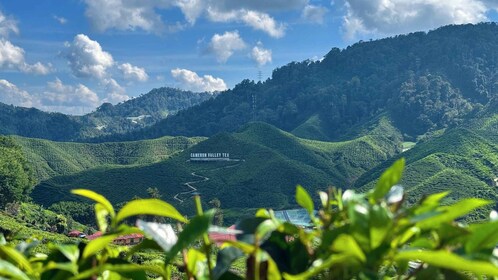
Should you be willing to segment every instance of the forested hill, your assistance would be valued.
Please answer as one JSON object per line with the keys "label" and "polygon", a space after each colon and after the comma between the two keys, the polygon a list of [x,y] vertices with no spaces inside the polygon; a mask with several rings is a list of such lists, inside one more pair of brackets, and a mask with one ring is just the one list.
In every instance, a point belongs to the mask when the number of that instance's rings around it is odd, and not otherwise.
{"label": "forested hill", "polygon": [[47,113],[34,108],[24,108],[7,105],[0,103],[0,134],[9,135],[16,135],[60,141],[73,141],[105,135],[128,132],[149,126],[169,115],[175,114],[180,110],[193,106],[213,97],[213,95],[207,92],[197,93],[170,88],[157,88],[136,98],[114,105],[105,103],[92,113],[82,116],[70,116],[58,113]]}
{"label": "forested hill", "polygon": [[274,71],[271,78],[261,83],[245,80],[222,95],[166,119],[149,128],[118,138],[123,140],[159,137],[163,135],[210,136],[221,131],[234,131],[242,125],[253,120],[268,122],[284,130],[294,132],[299,136],[328,140],[335,139],[347,133],[351,126],[358,126],[379,115],[388,115],[405,135],[414,137],[433,130],[461,123],[465,118],[476,113],[497,96],[498,67],[498,27],[494,22],[474,25],[451,25],[428,32],[419,32],[373,41],[357,43],[342,50],[335,47],[320,61],[293,62]]}

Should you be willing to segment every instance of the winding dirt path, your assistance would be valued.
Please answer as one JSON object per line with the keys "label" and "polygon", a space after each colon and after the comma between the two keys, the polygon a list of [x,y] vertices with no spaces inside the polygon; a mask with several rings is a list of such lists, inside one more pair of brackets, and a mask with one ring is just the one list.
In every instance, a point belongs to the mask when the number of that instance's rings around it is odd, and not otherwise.
{"label": "winding dirt path", "polygon": [[[191,194],[197,191],[197,188],[194,187],[193,184],[209,181],[210,179],[211,178],[205,176],[199,175],[192,171],[191,175],[195,177],[201,178],[200,180],[192,181],[184,183],[183,185],[190,189],[189,191],[182,192],[175,194],[173,198],[183,204],[184,200],[185,199],[179,198],[182,196]],[[207,172],[219,170],[221,169],[232,168],[240,165],[245,160],[241,160],[241,161],[235,164],[227,166],[219,167],[209,170],[207,170]]]}

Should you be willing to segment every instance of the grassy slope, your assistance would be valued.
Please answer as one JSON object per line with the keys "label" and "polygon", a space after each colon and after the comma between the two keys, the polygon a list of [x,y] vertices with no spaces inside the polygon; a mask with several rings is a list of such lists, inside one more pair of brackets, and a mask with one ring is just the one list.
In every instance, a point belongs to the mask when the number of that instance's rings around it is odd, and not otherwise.
{"label": "grassy slope", "polygon": [[60,175],[67,175],[89,169],[107,165],[131,165],[148,164],[160,161],[165,159],[176,153],[194,145],[203,140],[205,138],[166,137],[150,140],[127,142],[116,142],[110,143],[92,144],[68,142],[56,142],[38,139],[19,137],[15,137],[16,142],[21,146],[34,167],[37,179],[44,180]]}
{"label": "grassy slope", "polygon": [[[343,187],[348,185],[359,175],[392,156],[398,151],[400,144],[395,130],[386,123],[379,124],[378,129],[393,139],[377,135],[371,136],[367,135],[344,143],[331,143],[301,139],[263,123],[252,123],[240,132],[231,134],[225,133],[219,134],[190,148],[162,162],[149,165],[122,167],[109,166],[67,176],[56,177],[43,182],[35,188],[33,195],[35,201],[48,205],[56,201],[71,198],[68,194],[69,189],[82,187],[93,189],[105,195],[115,203],[130,199],[135,195],[146,196],[145,191],[146,187],[157,187],[167,201],[171,201],[174,194],[188,190],[181,183],[200,179],[190,176],[191,172],[208,177],[209,181],[194,184],[203,195],[203,201],[207,202],[216,196],[220,199],[223,208],[244,208],[267,207],[281,208],[295,205],[294,199],[295,185],[301,184],[313,191],[319,188],[324,188],[332,184]],[[229,152],[231,158],[243,159],[243,161],[199,163],[187,162],[190,152]]]}
{"label": "grassy slope", "polygon": [[390,165],[397,158],[403,156],[406,160],[406,167],[401,184],[407,188],[409,195],[408,199],[413,202],[423,195],[450,190],[449,200],[458,199],[464,197],[477,197],[498,200],[498,193],[496,188],[491,186],[494,178],[498,177],[498,147],[491,141],[474,132],[467,129],[453,129],[446,131],[443,135],[418,144],[410,150],[378,166],[365,174],[354,184],[362,190],[366,190],[372,187],[382,171]]}

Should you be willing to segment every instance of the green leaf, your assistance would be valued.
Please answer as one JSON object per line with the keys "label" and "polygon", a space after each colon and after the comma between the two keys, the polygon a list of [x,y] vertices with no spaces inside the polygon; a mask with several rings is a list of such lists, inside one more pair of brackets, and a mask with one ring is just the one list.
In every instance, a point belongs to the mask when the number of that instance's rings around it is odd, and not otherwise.
{"label": "green leaf", "polygon": [[203,279],[209,279],[208,272],[207,262],[207,258],[205,254],[193,248],[190,248],[187,253],[187,260],[188,258],[187,267],[188,271],[194,275],[196,279],[202,280]]}
{"label": "green leaf", "polygon": [[470,227],[472,233],[465,244],[465,251],[468,253],[472,253],[484,248],[494,248],[498,242],[498,221],[493,221],[495,222],[490,222],[482,224],[472,225]]}
{"label": "green leaf", "polygon": [[378,201],[384,197],[388,193],[392,186],[396,185],[400,181],[405,164],[405,160],[406,159],[402,158],[398,160],[389,168],[382,174],[371,196],[373,202]]}
{"label": "green leaf", "polygon": [[277,221],[271,220],[266,220],[259,225],[255,233],[256,236],[260,242],[264,241],[265,239],[269,237],[270,234],[278,228],[281,223]]}
{"label": "green leaf", "polygon": [[72,262],[74,263],[78,261],[79,256],[79,252],[80,252],[77,246],[76,245],[64,244],[66,245],[61,244],[57,244],[56,243],[55,248],[60,252],[68,259]]}
{"label": "green leaf", "polygon": [[12,264],[4,260],[0,259],[0,276],[9,277],[6,279],[23,280],[30,280],[30,278],[22,271],[19,268]]}
{"label": "green leaf", "polygon": [[481,199],[473,198],[467,198],[469,199],[464,199],[452,205],[448,206],[443,206],[436,209],[441,213],[437,215],[432,216],[417,223],[417,226],[423,229],[438,227],[439,224],[446,222],[450,222],[461,216],[465,215],[477,208],[487,205],[491,203],[491,201]]}
{"label": "green leaf", "polygon": [[119,222],[127,218],[132,216],[143,215],[152,215],[165,217],[172,218],[181,222],[186,223],[187,219],[177,211],[177,209],[170,204],[161,200],[157,199],[139,199],[127,203],[119,212],[116,217],[116,221]]}
{"label": "green leaf", "polygon": [[418,215],[432,210],[439,206],[440,205],[440,201],[448,195],[451,192],[447,191],[446,192],[442,192],[430,195],[423,199],[420,204],[414,207],[414,213]]}
{"label": "green leaf", "polygon": [[299,205],[308,211],[308,212],[311,217],[314,213],[314,205],[313,201],[308,193],[302,186],[298,185],[296,189],[296,200]]}
{"label": "green leaf", "polygon": [[489,275],[498,276],[498,267],[488,262],[470,260],[466,259],[447,251],[433,251],[413,250],[408,251],[402,251],[395,256],[395,261],[420,261],[438,267],[459,271],[465,271],[481,275]]}
{"label": "green leaf", "polygon": [[373,205],[369,211],[370,219],[369,218],[370,226],[370,245],[371,249],[375,249],[381,245],[387,235],[391,231],[392,221],[392,216],[385,205]]}
{"label": "green leaf", "polygon": [[87,258],[98,253],[100,251],[113,242],[113,240],[117,238],[120,235],[116,234],[110,234],[112,235],[107,235],[99,237],[89,242],[86,246],[83,252],[83,258]]}
{"label": "green leaf", "polygon": [[113,207],[111,203],[103,196],[97,193],[90,190],[82,189],[75,189],[71,191],[74,194],[79,195],[90,199],[93,200],[98,203],[102,204],[107,210],[111,216],[111,217],[115,217],[115,212]]}
{"label": "green leaf", "polygon": [[0,257],[4,257],[1,255],[5,255],[8,259],[10,259],[15,263],[23,270],[30,274],[33,273],[30,262],[26,259],[24,255],[15,250],[14,248],[6,246],[1,246],[0,249]]}
{"label": "green leaf", "polygon": [[216,265],[214,269],[213,268],[212,276],[214,280],[218,279],[228,271],[232,263],[237,259],[243,256],[243,253],[238,249],[234,247],[227,247],[217,252]]}
{"label": "green leaf", "polygon": [[283,272],[284,279],[289,280],[307,280],[334,265],[343,263],[348,262],[350,256],[338,255],[330,255],[327,259],[323,260],[324,259],[318,259],[313,262],[310,268],[306,271],[302,273],[295,275],[288,274]]}
{"label": "green leaf", "polygon": [[331,247],[333,251],[334,251],[341,254],[341,255],[354,257],[359,260],[359,261],[364,262],[366,261],[366,257],[362,250],[358,244],[352,236],[345,234],[340,234],[334,241]]}
{"label": "green leaf", "polygon": [[100,231],[104,233],[107,231],[108,226],[107,217],[109,214],[108,210],[102,204],[98,203],[94,205],[95,211],[95,215],[97,224]]}
{"label": "green leaf", "polygon": [[208,211],[205,215],[199,215],[194,217],[179,235],[176,243],[166,255],[166,263],[168,263],[182,250],[186,248],[195,241],[202,237],[203,235],[207,233],[212,220],[212,215],[207,215]]}

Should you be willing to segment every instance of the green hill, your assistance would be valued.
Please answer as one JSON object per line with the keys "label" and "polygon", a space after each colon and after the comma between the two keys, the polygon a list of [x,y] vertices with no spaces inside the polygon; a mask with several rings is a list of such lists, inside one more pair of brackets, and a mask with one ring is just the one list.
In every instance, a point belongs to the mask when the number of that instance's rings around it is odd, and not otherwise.
{"label": "green hill", "polygon": [[70,116],[59,113],[47,113],[34,108],[17,107],[0,103],[0,134],[7,135],[17,135],[28,137],[47,139],[57,141],[76,141],[104,135],[124,133],[149,126],[165,118],[169,115],[174,115],[179,111],[190,107],[212,98],[213,94],[205,92],[198,93],[165,87],[152,90],[148,93],[115,105],[108,103],[103,104],[93,112],[83,116]]}
{"label": "green hill", "polygon": [[181,137],[164,137],[151,140],[124,142],[103,143],[97,144],[66,142],[55,142],[47,140],[19,137],[13,137],[14,141],[19,145],[32,165],[38,180],[44,180],[61,175],[68,175],[74,173],[101,166],[126,165],[138,165],[154,163],[168,158],[174,154],[184,150],[205,139],[198,137],[191,138]]}
{"label": "green hill", "polygon": [[[216,197],[220,200],[223,208],[244,208],[267,207],[281,208],[295,206],[294,195],[296,185],[301,184],[313,192],[331,185],[343,187],[349,186],[361,174],[393,156],[401,149],[400,135],[387,120],[382,120],[372,135],[366,135],[347,142],[333,143],[302,139],[264,123],[251,123],[239,132],[218,134],[186,150],[158,163],[124,167],[107,166],[65,176],[58,176],[42,182],[35,189],[32,195],[35,201],[47,206],[60,200],[74,199],[68,194],[71,188],[89,188],[103,194],[116,204],[136,196],[146,197],[145,189],[149,187],[157,187],[165,200],[178,204],[173,195],[190,190],[183,183],[200,180],[190,172],[210,179],[193,184],[203,196],[203,201],[207,202]],[[220,162],[189,162],[190,153],[229,153],[232,161]],[[188,201],[189,195],[185,194],[180,198]]]}
{"label": "green hill", "polygon": [[454,199],[465,197],[479,197],[494,200],[498,200],[498,191],[495,186],[494,179],[498,177],[498,147],[495,143],[468,129],[459,128],[448,130],[440,136],[420,143],[411,149],[383,163],[361,176],[355,184],[354,187],[364,190],[371,188],[382,171],[399,157],[406,157],[406,167],[401,184],[408,190],[409,195],[408,199],[413,202],[422,196],[446,190],[451,191],[449,198]]}

